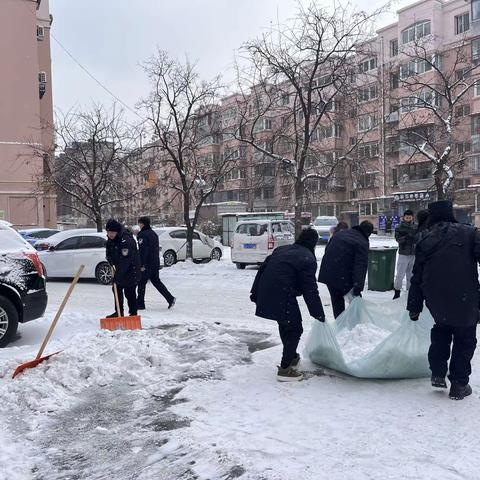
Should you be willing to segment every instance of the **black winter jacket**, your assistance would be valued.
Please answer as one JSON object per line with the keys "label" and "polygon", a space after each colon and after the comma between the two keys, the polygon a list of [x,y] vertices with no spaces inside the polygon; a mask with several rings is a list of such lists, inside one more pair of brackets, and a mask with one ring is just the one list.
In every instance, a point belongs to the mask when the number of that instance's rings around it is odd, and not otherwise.
{"label": "black winter jacket", "polygon": [[125,230],[120,231],[114,240],[107,239],[106,250],[106,257],[108,262],[115,267],[116,272],[114,279],[118,286],[123,287],[131,287],[137,285],[141,276],[139,255],[136,242],[131,234]]}
{"label": "black winter jacket", "polygon": [[296,297],[303,295],[311,316],[315,318],[324,318],[324,313],[315,277],[317,266],[315,255],[307,248],[301,245],[293,244],[279,247],[268,257],[257,273],[251,292],[251,298],[256,304],[256,316],[282,322],[301,322],[301,314]]}
{"label": "black winter jacket", "polygon": [[351,228],[353,229],[341,231],[334,235],[326,246],[320,269],[318,281],[336,289],[345,295],[353,289],[358,293],[363,291],[368,267],[369,241],[358,226]]}
{"label": "black winter jacket", "polygon": [[159,239],[157,234],[152,230],[150,226],[144,226],[137,236],[137,238],[139,249],[141,266],[147,269],[159,269],[160,265],[159,252]]}
{"label": "black winter jacket", "polygon": [[417,227],[414,222],[409,223],[402,221],[395,230],[395,238],[399,245],[398,254],[411,256],[415,254],[415,242],[417,231]]}
{"label": "black winter jacket", "polygon": [[422,311],[424,300],[436,323],[457,327],[464,327],[473,325],[477,322],[479,314],[479,286],[477,264],[480,259],[480,234],[478,230],[470,226],[447,222],[441,222],[433,226],[427,231],[423,233],[416,247],[416,256],[408,299],[407,309],[414,314]]}

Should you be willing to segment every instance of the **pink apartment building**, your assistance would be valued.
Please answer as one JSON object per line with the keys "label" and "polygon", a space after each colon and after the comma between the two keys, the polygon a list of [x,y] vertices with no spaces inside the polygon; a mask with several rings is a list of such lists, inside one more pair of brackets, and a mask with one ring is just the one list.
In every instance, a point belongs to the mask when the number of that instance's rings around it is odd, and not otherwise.
{"label": "pink apartment building", "polygon": [[43,173],[43,160],[34,154],[31,144],[41,144],[43,151],[53,145],[53,119],[50,41],[50,31],[52,19],[49,13],[48,0],[0,0],[0,17],[3,21],[0,36],[2,69],[0,99],[0,219],[4,219],[19,227],[56,226],[55,195],[40,191],[37,178]]}

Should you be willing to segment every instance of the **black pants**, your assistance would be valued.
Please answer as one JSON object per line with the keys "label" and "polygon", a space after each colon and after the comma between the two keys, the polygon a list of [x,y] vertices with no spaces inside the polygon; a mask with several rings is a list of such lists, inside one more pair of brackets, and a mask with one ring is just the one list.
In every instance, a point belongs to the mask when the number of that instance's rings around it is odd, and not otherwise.
{"label": "black pants", "polygon": [[289,322],[278,322],[279,327],[279,331],[283,346],[283,353],[281,363],[281,368],[288,368],[294,359],[297,353],[296,350],[298,346],[303,330],[301,317]]}
{"label": "black pants", "polygon": [[150,279],[152,284],[165,299],[170,306],[174,298],[163,283],[161,281],[159,277],[159,268],[149,268],[142,272],[142,277],[138,287],[138,297],[137,302],[140,307],[144,307],[145,303],[145,295],[146,285]]}
{"label": "black pants", "polygon": [[345,308],[345,303],[344,294],[339,290],[328,285],[327,286],[330,294],[332,307],[334,316],[336,319],[340,314],[344,312]]}
{"label": "black pants", "polygon": [[[469,381],[469,377],[471,373],[471,360],[474,354],[477,342],[476,337],[476,325],[465,327],[453,327],[439,324],[435,324],[431,331],[431,344],[428,355],[430,367],[432,375],[444,378],[449,370],[449,379],[463,385],[467,385]],[[450,358],[450,364],[448,369],[448,361]],[[453,341],[453,346],[451,350],[452,339]]]}
{"label": "black pants", "polygon": [[115,306],[115,310],[118,316],[124,316],[124,295],[127,299],[129,310],[129,315],[137,315],[138,312],[137,307],[136,286],[128,287],[121,287],[117,285],[117,289],[119,302],[120,312],[117,312],[116,303]]}

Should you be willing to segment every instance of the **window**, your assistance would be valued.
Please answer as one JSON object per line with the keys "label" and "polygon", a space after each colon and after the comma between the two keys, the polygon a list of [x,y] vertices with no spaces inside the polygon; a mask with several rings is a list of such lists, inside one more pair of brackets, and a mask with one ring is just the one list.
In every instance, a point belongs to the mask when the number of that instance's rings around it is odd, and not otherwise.
{"label": "window", "polygon": [[456,150],[457,154],[467,153],[471,151],[471,148],[472,146],[470,142],[464,141],[466,142],[460,142],[456,143]]}
{"label": "window", "polygon": [[332,124],[325,126],[321,126],[319,130],[319,134],[320,140],[336,137],[334,138],[340,138],[341,136],[342,128],[341,130],[341,125],[337,124]]}
{"label": "window", "polygon": [[475,155],[471,157],[470,158],[470,165],[471,173],[474,174],[480,174],[480,155]]}
{"label": "window", "polygon": [[455,110],[455,116],[458,117],[462,117],[470,115],[470,105],[466,104],[467,105],[461,105],[456,107]]}
{"label": "window", "polygon": [[80,243],[78,248],[82,249],[101,248],[105,248],[106,240],[106,239],[96,236],[82,236],[80,240]]}
{"label": "window", "polygon": [[432,64],[437,65],[439,61],[439,55],[433,55],[431,61],[427,61],[426,59],[414,59],[405,64],[400,66],[400,77],[402,80],[410,77],[416,75],[422,74],[428,71],[432,71]]}
{"label": "window", "polygon": [[60,251],[71,250],[76,249],[79,241],[81,237],[76,236],[78,237],[74,237],[66,239],[56,246],[55,250]]}
{"label": "window", "polygon": [[45,35],[45,30],[43,26],[37,25],[37,39],[38,41],[42,41],[44,39]]}
{"label": "window", "polygon": [[257,121],[254,128],[254,132],[263,131],[272,129],[272,120],[267,118],[262,118]]}
{"label": "window", "polygon": [[401,99],[401,112],[404,113],[418,109],[423,108],[429,108],[436,107],[440,106],[440,97],[430,90],[426,90],[417,94],[419,95],[409,97],[405,97]]}
{"label": "window", "polygon": [[421,21],[409,27],[402,32],[402,44],[406,44],[412,42],[428,35],[431,33],[431,26],[430,21]]}
{"label": "window", "polygon": [[330,75],[323,75],[317,79],[317,85],[315,86],[323,87],[332,83],[332,76]]}
{"label": "window", "polygon": [[360,132],[364,132],[374,128],[378,125],[377,119],[375,115],[366,115],[358,118],[358,131]]}
{"label": "window", "polygon": [[263,164],[259,165],[256,165],[254,169],[256,178],[257,177],[274,177],[275,175],[275,166],[272,164]]}
{"label": "window", "polygon": [[480,59],[480,38],[477,39],[473,40],[472,41],[471,48],[472,60],[475,65]]}
{"label": "window", "polygon": [[186,230],[178,230],[170,232],[170,237],[174,239],[186,239],[187,235],[187,234]]}
{"label": "window", "polygon": [[467,189],[470,184],[470,179],[468,178],[461,178],[455,180],[455,190],[462,190]]}
{"label": "window", "polygon": [[375,185],[375,181],[376,173],[366,173],[358,176],[357,188],[373,188]]}
{"label": "window", "polygon": [[395,40],[390,40],[389,44],[390,46],[390,57],[394,57],[398,55],[399,51],[399,48],[398,39],[393,39]]}
{"label": "window", "polygon": [[475,115],[471,117],[471,134],[472,136],[476,135],[480,135],[480,115]]}
{"label": "window", "polygon": [[400,140],[398,136],[393,136],[386,139],[386,149],[387,153],[391,153],[393,154],[399,152],[400,146]]}
{"label": "window", "polygon": [[268,188],[263,188],[263,199],[273,199],[274,197],[274,188],[272,187],[266,187]]}
{"label": "window", "polygon": [[365,87],[359,89],[359,95],[358,93],[360,103],[369,101],[377,98],[378,93],[377,92],[377,86],[376,84]]}
{"label": "window", "polygon": [[285,106],[289,105],[290,100],[290,96],[287,94],[283,94],[281,98],[281,103],[284,107]]}
{"label": "window", "polygon": [[261,236],[268,232],[268,224],[259,224],[254,223],[250,224],[242,224],[237,227],[236,232],[236,233],[240,234],[243,234],[251,236]]}
{"label": "window", "polygon": [[474,96],[480,96],[480,81],[476,81],[474,85]]}
{"label": "window", "polygon": [[379,147],[377,143],[374,143],[370,144],[363,144],[358,146],[358,157],[361,158],[370,158],[377,157],[379,154]]}
{"label": "window", "polygon": [[193,232],[193,236],[192,234],[193,240],[201,240],[200,236],[197,232]]}
{"label": "window", "polygon": [[292,190],[292,186],[290,185],[283,185],[281,189],[282,198],[289,198],[291,194]]}
{"label": "window", "polygon": [[431,167],[430,163],[414,163],[410,164],[399,165],[399,174],[400,180],[404,182],[421,180],[425,180],[431,177]]}
{"label": "window", "polygon": [[455,34],[458,35],[463,33],[469,30],[470,28],[470,17],[469,12],[465,12],[465,13],[455,16],[454,20],[455,30]]}
{"label": "window", "polygon": [[372,57],[372,58],[365,60],[359,64],[359,71],[360,73],[364,73],[372,70],[376,68],[377,68],[377,57]]}
{"label": "window", "polygon": [[377,215],[378,213],[378,206],[376,202],[370,202],[366,203],[360,203],[359,206],[359,214],[362,216],[370,216]]}
{"label": "window", "polygon": [[392,72],[390,75],[390,83],[391,89],[395,89],[399,88],[400,78],[399,72]]}
{"label": "window", "polygon": [[282,222],[281,224],[282,232],[285,233],[295,234],[295,229],[294,225],[290,222]]}
{"label": "window", "polygon": [[472,20],[475,21],[480,19],[480,0],[472,0],[471,4],[472,6]]}
{"label": "window", "polygon": [[224,179],[226,181],[244,179],[246,178],[246,169],[244,168],[235,168],[225,174]]}
{"label": "window", "polygon": [[463,68],[462,68],[455,71],[455,77],[457,81],[459,81],[465,79],[469,77],[471,73],[471,68],[467,67]]}
{"label": "window", "polygon": [[39,83],[47,83],[47,76],[46,72],[39,72],[38,77],[38,79]]}

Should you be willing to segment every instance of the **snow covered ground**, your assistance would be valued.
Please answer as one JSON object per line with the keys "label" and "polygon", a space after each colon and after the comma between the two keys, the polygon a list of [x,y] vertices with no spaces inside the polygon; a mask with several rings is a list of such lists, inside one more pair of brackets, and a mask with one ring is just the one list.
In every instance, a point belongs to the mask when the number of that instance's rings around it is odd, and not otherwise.
{"label": "snow covered ground", "polygon": [[[248,294],[256,269],[236,270],[227,253],[224,260],[203,265],[183,264],[162,271],[160,276],[179,300],[170,312],[151,286],[147,287],[147,311],[142,314],[144,330],[132,332],[100,332],[98,319],[114,310],[110,288],[83,281],[77,286],[47,352],[63,351],[52,359],[12,381],[11,375],[17,364],[32,359],[68,286],[67,282],[49,282],[50,303],[45,318],[20,327],[20,338],[9,347],[0,351],[0,480],[106,479],[211,479],[354,480],[371,479],[479,479],[480,461],[476,451],[480,441],[480,417],[474,413],[480,406],[480,362],[474,359],[473,396],[461,402],[448,401],[446,392],[431,391],[427,380],[377,381],[358,380],[303,362],[307,380],[297,384],[280,384],[274,379],[280,351],[275,323],[256,318]],[[332,316],[326,289],[319,287],[328,316]],[[368,292],[366,298],[386,301],[392,295]],[[305,339],[312,321],[304,310]],[[392,245],[391,240],[373,239],[373,245]]]}

